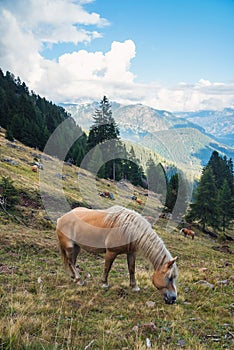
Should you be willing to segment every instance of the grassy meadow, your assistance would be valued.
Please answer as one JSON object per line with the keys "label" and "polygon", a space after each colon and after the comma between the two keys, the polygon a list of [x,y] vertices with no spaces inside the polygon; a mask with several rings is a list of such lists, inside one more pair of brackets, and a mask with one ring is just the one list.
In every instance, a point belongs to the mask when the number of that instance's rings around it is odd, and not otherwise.
{"label": "grassy meadow", "polygon": [[[50,350],[54,349],[79,350],[108,350],[183,349],[197,350],[210,349],[234,349],[233,337],[234,333],[233,324],[234,302],[233,296],[234,274],[233,242],[215,240],[196,229],[196,235],[194,240],[182,236],[175,224],[160,218],[154,225],[154,229],[163,240],[173,256],[178,256],[179,277],[177,282],[178,292],[177,304],[165,305],[158,291],[151,284],[152,268],[148,261],[141,256],[137,257],[136,276],[141,290],[138,294],[129,289],[126,256],[119,256],[115,261],[109,276],[110,290],[102,290],[100,280],[104,261],[103,256],[81,252],[77,262],[85,279],[86,284],[82,287],[75,284],[62,264],[54,225],[48,217],[40,197],[40,175],[30,170],[36,155],[41,153],[17,143],[13,144],[8,142],[2,133],[0,137],[0,176],[10,176],[20,195],[20,201],[13,212],[6,213],[0,209],[0,350]],[[146,200],[143,190],[126,184],[118,184],[105,180],[96,181],[96,194],[90,185],[91,175],[82,170],[64,164],[62,171],[67,177],[63,184],[63,189],[71,206],[81,205],[106,207],[115,204],[122,204],[141,212]],[[147,214],[153,216],[160,211],[160,200],[152,194],[147,205]],[[99,196],[98,191],[111,190],[115,197],[114,201]],[[80,192],[77,176],[78,171],[83,174],[85,194]],[[56,198],[59,193],[55,177],[48,186]],[[137,193],[143,202],[142,207],[130,200],[132,193]],[[52,177],[56,172],[56,160],[52,160],[54,169],[48,177]],[[13,164],[5,159],[17,161]],[[231,229],[228,235],[233,236]]]}

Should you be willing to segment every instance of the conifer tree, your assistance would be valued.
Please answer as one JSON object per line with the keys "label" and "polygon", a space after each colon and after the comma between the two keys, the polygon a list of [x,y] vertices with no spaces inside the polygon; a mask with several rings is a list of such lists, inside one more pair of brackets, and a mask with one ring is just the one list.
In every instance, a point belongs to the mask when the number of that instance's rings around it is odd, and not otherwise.
{"label": "conifer tree", "polygon": [[206,167],[210,167],[212,170],[215,179],[215,183],[218,190],[220,190],[222,186],[225,179],[227,180],[232,193],[233,195],[233,166],[232,159],[227,160],[227,158],[225,155],[224,157],[220,156],[218,152],[214,151],[211,156],[209,161]]}
{"label": "conifer tree", "polygon": [[168,184],[168,188],[167,193],[165,206],[169,209],[170,212],[172,212],[176,202],[178,193],[179,184],[179,180],[178,173],[172,175],[170,180]]}
{"label": "conifer tree", "polygon": [[195,197],[194,202],[190,206],[190,210],[186,218],[189,221],[197,220],[201,223],[203,231],[207,228],[205,227],[210,226],[214,228],[219,228],[219,211],[217,201],[217,188],[215,182],[215,177],[210,167],[205,167],[204,169],[194,197]]}
{"label": "conifer tree", "polygon": [[119,129],[112,115],[111,105],[107,97],[105,95],[100,102],[98,108],[96,108],[95,113],[93,117],[94,121],[93,125],[91,126],[87,142],[87,146],[88,152],[99,144],[103,143],[110,140],[115,140],[112,142],[106,143],[105,152],[112,160],[105,163],[102,168],[101,173],[104,173],[106,178],[111,178],[116,179],[116,160],[114,155],[116,150],[120,147],[119,136]]}
{"label": "conifer tree", "polygon": [[96,145],[108,140],[115,139],[119,139],[119,129],[112,115],[111,105],[108,99],[105,95],[101,101],[100,100],[99,106],[100,107],[96,108],[94,116],[93,115],[94,122],[90,129],[89,135],[87,143],[88,150],[89,150],[96,146]]}

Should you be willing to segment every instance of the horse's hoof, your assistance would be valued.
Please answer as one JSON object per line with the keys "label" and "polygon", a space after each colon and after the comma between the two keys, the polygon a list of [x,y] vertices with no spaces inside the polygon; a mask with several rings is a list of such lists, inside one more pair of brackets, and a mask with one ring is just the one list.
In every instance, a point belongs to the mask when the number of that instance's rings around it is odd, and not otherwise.
{"label": "horse's hoof", "polygon": [[107,283],[103,283],[105,284],[102,284],[102,288],[107,289],[111,288],[109,287],[111,286]]}
{"label": "horse's hoof", "polygon": [[79,284],[80,285],[84,285],[84,281],[77,277],[78,278],[74,278],[73,282]]}
{"label": "horse's hoof", "polygon": [[77,281],[77,284],[80,286],[84,286],[85,284],[86,283],[82,280],[78,280],[80,281]]}
{"label": "horse's hoof", "polygon": [[137,286],[133,287],[132,286],[132,291],[137,292],[141,291],[139,290],[141,289]]}

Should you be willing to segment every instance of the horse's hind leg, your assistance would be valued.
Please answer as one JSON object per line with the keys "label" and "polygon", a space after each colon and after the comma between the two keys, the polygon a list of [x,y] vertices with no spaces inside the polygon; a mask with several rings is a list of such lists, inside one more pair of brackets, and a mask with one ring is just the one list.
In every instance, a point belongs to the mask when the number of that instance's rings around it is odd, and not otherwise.
{"label": "horse's hind leg", "polygon": [[78,271],[75,264],[76,264],[76,260],[78,255],[80,251],[80,247],[78,245],[74,244],[73,247],[67,248],[66,253],[67,255],[68,265],[74,277],[74,282],[79,282],[80,285],[83,285],[84,283],[84,282],[81,278],[81,276]]}
{"label": "horse's hind leg", "polygon": [[140,291],[140,288],[137,286],[135,278],[135,265],[136,253],[134,252],[132,253],[128,253],[127,256],[128,267],[130,279],[130,286],[131,286],[133,291]]}
{"label": "horse's hind leg", "polygon": [[109,288],[108,279],[108,275],[112,265],[117,255],[116,252],[112,252],[108,250],[106,252],[105,258],[105,262],[103,274],[101,281],[103,282],[103,288]]}

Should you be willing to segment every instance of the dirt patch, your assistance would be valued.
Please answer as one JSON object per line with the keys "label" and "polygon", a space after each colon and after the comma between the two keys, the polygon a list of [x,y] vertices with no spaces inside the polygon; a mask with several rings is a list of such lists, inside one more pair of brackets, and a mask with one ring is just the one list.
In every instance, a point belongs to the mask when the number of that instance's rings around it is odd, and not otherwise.
{"label": "dirt patch", "polygon": [[35,197],[35,198],[30,197],[28,194],[23,192],[24,193],[20,193],[20,204],[25,207],[29,207],[34,209],[38,209],[41,208],[41,199],[36,196]]}
{"label": "dirt patch", "polygon": [[224,245],[220,246],[214,246],[211,248],[217,251],[221,251],[220,252],[232,254],[233,252],[229,246],[227,245]]}
{"label": "dirt patch", "polygon": [[0,265],[0,275],[1,273],[4,274],[10,274],[14,272],[14,270],[18,269],[17,268],[16,266]]}

